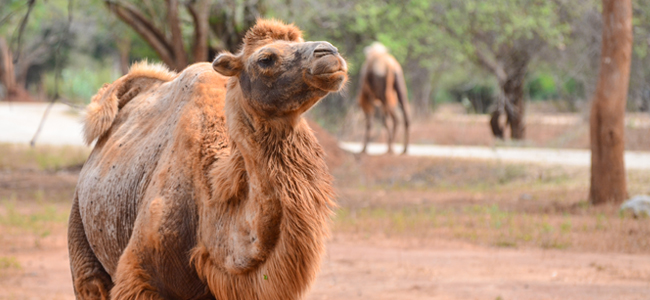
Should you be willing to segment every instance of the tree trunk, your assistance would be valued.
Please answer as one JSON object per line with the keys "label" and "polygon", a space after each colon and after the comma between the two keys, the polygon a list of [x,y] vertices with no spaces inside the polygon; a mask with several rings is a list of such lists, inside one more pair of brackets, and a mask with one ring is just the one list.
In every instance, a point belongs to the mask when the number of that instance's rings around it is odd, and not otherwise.
{"label": "tree trunk", "polygon": [[124,76],[128,73],[130,65],[130,61],[131,41],[129,38],[117,38],[116,44],[118,49],[119,57],[119,63],[120,71]]}
{"label": "tree trunk", "polygon": [[186,2],[186,7],[192,18],[194,25],[194,36],[192,58],[194,62],[208,61],[210,59],[209,54],[209,48],[208,44],[210,7],[210,2],[206,0],[200,0],[199,2],[193,3]]}
{"label": "tree trunk", "polygon": [[514,140],[520,140],[525,138],[525,125],[524,121],[525,107],[523,85],[524,87],[525,69],[524,72],[519,72],[513,76],[508,78],[505,83],[501,85],[501,90],[505,97],[505,104],[504,106],[508,124],[510,125],[511,133],[511,138]]}
{"label": "tree trunk", "polygon": [[499,84],[500,92],[497,102],[497,108],[492,112],[490,120],[490,125],[493,135],[498,138],[504,138],[504,134],[505,128],[500,124],[499,119],[503,112],[506,116],[506,126],[509,125],[511,130],[511,138],[514,140],[520,140],[525,138],[525,124],[524,119],[525,111],[524,82],[527,63],[517,72],[510,73],[508,77]]}
{"label": "tree trunk", "polygon": [[414,109],[412,110],[414,118],[421,119],[425,119],[429,116],[431,111],[430,106],[430,98],[432,91],[432,73],[429,69],[417,66],[416,67],[410,68],[411,82],[412,93]]}
{"label": "tree trunk", "polygon": [[495,109],[491,114],[490,123],[490,127],[494,136],[497,138],[502,139],[504,138],[504,129],[500,124],[500,123],[499,119],[501,115],[501,110],[499,109]]}
{"label": "tree trunk", "polygon": [[[125,2],[116,2],[103,0],[110,12],[114,14],[127,25],[133,29],[142,39],[148,43],[153,50],[157,53],[159,57],[169,68],[179,71],[183,69],[187,66],[187,57],[182,44],[182,39],[179,35],[179,30],[173,26],[179,27],[178,23],[173,24],[173,21],[178,22],[177,13],[177,7],[172,8],[168,7],[168,13],[167,17],[169,24],[172,28],[173,37],[171,41],[166,37],[163,30],[156,28],[154,23],[150,20],[134,6]],[[165,5],[177,5],[176,1],[172,2],[167,1]]]}
{"label": "tree trunk", "polygon": [[0,37],[0,82],[4,87],[6,91],[5,98],[10,99],[16,96],[17,92],[17,87],[14,69],[13,62],[13,57],[11,52],[6,41],[3,37]]}
{"label": "tree trunk", "polygon": [[603,23],[602,46],[598,84],[590,116],[591,170],[591,184],[589,197],[591,204],[614,203],[619,203],[627,198],[626,179],[624,160],[624,120],[630,70],[632,43],[632,9],[631,0],[602,0],[603,9],[602,14]]}
{"label": "tree trunk", "polygon": [[171,43],[170,43],[176,65],[174,67],[175,70],[180,71],[184,69],[188,64],[187,52],[185,50],[183,43],[183,39],[181,30],[180,26],[181,26],[179,17],[178,4],[178,0],[166,0],[167,10],[167,23],[170,28],[171,34]]}

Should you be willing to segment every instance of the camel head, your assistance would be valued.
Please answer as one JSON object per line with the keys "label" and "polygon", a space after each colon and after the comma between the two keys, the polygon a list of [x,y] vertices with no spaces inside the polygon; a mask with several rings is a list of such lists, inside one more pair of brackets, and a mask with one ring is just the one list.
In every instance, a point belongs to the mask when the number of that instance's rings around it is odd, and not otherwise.
{"label": "camel head", "polygon": [[314,105],[329,92],[340,91],[347,79],[347,65],[334,46],[327,42],[306,42],[302,39],[300,30],[295,25],[287,25],[275,20],[260,20],[249,30],[244,38],[243,48],[238,54],[222,53],[213,61],[213,68],[219,73],[225,76],[232,76],[238,83],[247,106],[253,109],[257,115],[272,118],[290,116],[298,116]]}

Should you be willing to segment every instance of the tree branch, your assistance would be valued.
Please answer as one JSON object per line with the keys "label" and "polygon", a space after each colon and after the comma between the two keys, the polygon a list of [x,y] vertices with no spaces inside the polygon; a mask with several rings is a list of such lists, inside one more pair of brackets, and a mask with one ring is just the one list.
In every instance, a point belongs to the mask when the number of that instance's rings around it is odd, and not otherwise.
{"label": "tree branch", "polygon": [[180,70],[187,66],[187,56],[184,48],[182,34],[180,27],[180,21],[178,15],[178,0],[166,0],[167,7],[168,11],[167,17],[167,21],[170,27],[171,34],[172,38],[171,45],[176,62],[175,69]]}
{"label": "tree branch", "polygon": [[22,36],[28,20],[30,14],[34,6],[35,2],[35,0],[29,0],[28,5],[28,9],[26,14],[22,20],[19,29],[17,41],[17,47],[15,51],[14,52],[16,56],[15,57],[13,61],[13,63],[14,63],[18,62],[20,55],[22,43]]}
{"label": "tree branch", "polygon": [[474,47],[474,52],[477,62],[483,67],[494,74],[501,83],[507,79],[507,74],[503,68],[498,62],[491,58],[489,56],[483,48],[473,39],[472,43]]}
{"label": "tree branch", "polygon": [[154,27],[152,23],[143,16],[136,8],[108,0],[103,1],[107,6],[109,10],[139,34],[153,49],[159,56],[161,60],[171,68],[176,68],[176,60],[170,43],[160,31]]}

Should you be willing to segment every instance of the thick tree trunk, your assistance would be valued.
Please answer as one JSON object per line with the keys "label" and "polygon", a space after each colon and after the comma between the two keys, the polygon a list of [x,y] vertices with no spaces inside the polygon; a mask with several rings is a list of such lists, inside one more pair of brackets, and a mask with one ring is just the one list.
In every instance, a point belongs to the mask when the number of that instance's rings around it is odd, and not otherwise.
{"label": "thick tree trunk", "polygon": [[500,90],[500,94],[497,101],[497,108],[491,113],[490,126],[495,137],[500,138],[504,138],[504,134],[505,128],[500,124],[499,119],[503,112],[506,116],[506,122],[510,127],[510,133],[513,140],[525,139],[525,126],[524,117],[525,113],[524,82],[526,66],[524,66],[520,72],[513,73],[499,84]]}
{"label": "thick tree trunk", "polygon": [[510,126],[511,132],[511,138],[515,140],[520,140],[525,138],[525,125],[524,121],[525,107],[524,92],[523,90],[525,71],[522,73],[518,73],[514,76],[511,77],[501,86],[502,92],[505,96],[505,112],[507,117],[507,121]]}
{"label": "thick tree trunk", "polygon": [[632,9],[631,0],[603,0],[603,18],[602,48],[599,77],[596,93],[593,101],[590,119],[591,167],[591,184],[589,198],[591,203],[595,204],[610,203],[620,203],[627,197],[626,178],[624,160],[624,118],[629,80],[632,44]]}

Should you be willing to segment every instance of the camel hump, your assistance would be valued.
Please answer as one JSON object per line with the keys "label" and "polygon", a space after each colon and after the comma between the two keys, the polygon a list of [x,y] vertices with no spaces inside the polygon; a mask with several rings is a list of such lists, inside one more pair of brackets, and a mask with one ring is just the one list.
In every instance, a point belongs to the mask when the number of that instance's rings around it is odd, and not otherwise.
{"label": "camel hump", "polygon": [[106,84],[92,97],[91,102],[87,107],[83,127],[85,144],[89,145],[95,140],[105,133],[112,125],[120,109],[141,92],[146,90],[154,84],[160,82],[165,82],[173,80],[177,75],[176,73],[171,71],[161,64],[154,64],[144,61],[133,64],[127,74],[110,84]]}

